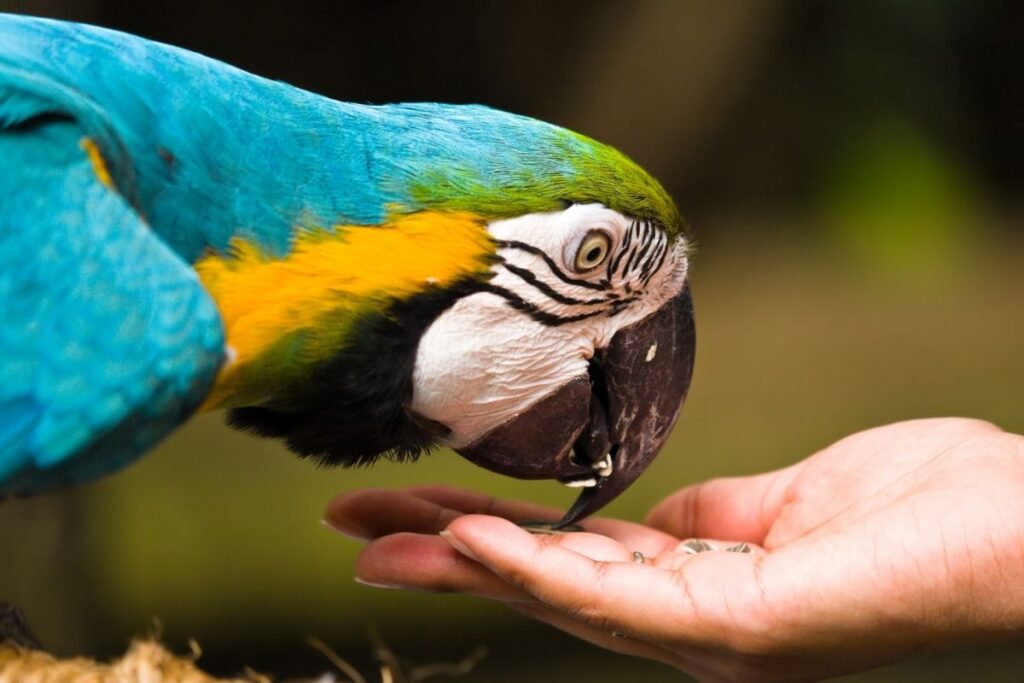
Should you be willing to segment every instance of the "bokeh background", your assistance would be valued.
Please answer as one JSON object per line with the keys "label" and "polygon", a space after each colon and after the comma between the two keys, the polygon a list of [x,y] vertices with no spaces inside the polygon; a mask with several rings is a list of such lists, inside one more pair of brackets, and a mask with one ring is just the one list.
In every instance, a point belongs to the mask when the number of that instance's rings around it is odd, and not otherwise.
{"label": "bokeh background", "polygon": [[[0,9],[86,21],[177,44],[338,99],[373,102],[422,100],[483,103],[552,121],[618,146],[663,180],[685,212],[700,244],[693,270],[700,347],[691,395],[674,435],[657,463],[608,513],[634,519],[675,488],[712,476],[758,472],[788,464],[848,433],[882,423],[923,416],[968,415],[1024,433],[1024,201],[1024,6],[1016,2],[868,0],[852,3],[699,0],[482,2],[358,1],[265,3],[137,2],[132,0],[0,1]],[[56,653],[112,656],[159,620],[165,641],[182,652],[191,637],[203,644],[205,667],[226,675],[250,667],[278,674],[313,675],[331,668],[305,641],[312,634],[355,663],[368,667],[367,631],[375,627],[395,651],[419,661],[455,660],[481,644],[491,652],[468,681],[679,680],[671,669],[602,652],[480,600],[369,589],[352,582],[357,545],[319,525],[324,504],[340,490],[436,481],[565,506],[573,494],[556,484],[515,482],[485,473],[445,451],[411,466],[382,465],[370,471],[319,471],[273,444],[228,432],[217,415],[200,416],[129,471],[79,490],[0,506],[0,595],[24,607],[42,640]],[[1024,645],[1014,644],[933,655],[852,677],[850,681],[1020,681],[1024,675]]]}

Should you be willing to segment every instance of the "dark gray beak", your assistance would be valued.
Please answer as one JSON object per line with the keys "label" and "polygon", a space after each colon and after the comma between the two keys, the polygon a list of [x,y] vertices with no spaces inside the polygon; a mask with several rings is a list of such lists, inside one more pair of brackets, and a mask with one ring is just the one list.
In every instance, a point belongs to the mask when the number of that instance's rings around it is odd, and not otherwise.
{"label": "dark gray beak", "polygon": [[606,349],[599,350],[591,361],[589,377],[581,377],[571,381],[523,413],[458,452],[471,461],[490,470],[518,478],[552,478],[582,489],[580,496],[556,527],[563,527],[596,512],[628,488],[652,462],[665,443],[682,407],[691,379],[695,350],[695,328],[691,294],[688,283],[680,293],[653,315],[617,332]]}

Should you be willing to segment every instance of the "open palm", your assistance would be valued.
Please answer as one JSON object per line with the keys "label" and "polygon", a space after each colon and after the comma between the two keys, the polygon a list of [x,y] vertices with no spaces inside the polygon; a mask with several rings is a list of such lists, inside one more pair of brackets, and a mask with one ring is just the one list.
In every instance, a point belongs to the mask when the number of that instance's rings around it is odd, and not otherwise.
{"label": "open palm", "polygon": [[[371,540],[358,560],[357,577],[373,585],[468,593],[502,601],[514,609],[611,650],[661,660],[705,680],[811,679],[867,668],[928,647],[1009,637],[1024,628],[1024,439],[983,422],[961,419],[937,419],[900,423],[855,434],[786,469],[751,477],[714,480],[681,490],[653,508],[644,525],[609,519],[586,520],[584,533],[533,536],[506,520],[558,519],[558,511],[444,487],[360,491],[340,496],[328,506],[327,523],[351,536]],[[741,542],[751,544],[748,552],[721,552]],[[703,540],[712,550],[698,553],[694,538]]]}

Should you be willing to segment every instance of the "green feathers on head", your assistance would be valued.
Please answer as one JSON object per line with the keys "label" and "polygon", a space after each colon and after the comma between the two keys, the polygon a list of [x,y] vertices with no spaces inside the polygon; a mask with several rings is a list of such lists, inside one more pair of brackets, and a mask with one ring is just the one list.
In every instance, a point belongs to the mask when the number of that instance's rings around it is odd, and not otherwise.
{"label": "green feathers on head", "polygon": [[[422,209],[468,211],[490,219],[509,218],[529,213],[558,211],[568,203],[600,203],[623,214],[658,223],[674,239],[684,232],[683,222],[676,205],[660,183],[622,152],[587,137],[547,123],[478,106],[465,106],[448,108],[449,115],[442,120],[432,119],[429,126],[406,131],[400,151],[393,148],[382,151],[392,159],[401,158],[402,187],[395,189],[399,200],[390,206],[393,212],[403,213]],[[410,115],[409,108],[425,105],[396,105],[408,120],[417,118]],[[436,104],[428,112],[437,114]]]}

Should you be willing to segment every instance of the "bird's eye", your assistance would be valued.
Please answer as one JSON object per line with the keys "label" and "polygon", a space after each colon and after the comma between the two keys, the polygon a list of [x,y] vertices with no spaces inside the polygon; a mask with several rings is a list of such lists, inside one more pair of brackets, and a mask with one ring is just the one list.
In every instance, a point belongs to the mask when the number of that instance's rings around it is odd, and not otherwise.
{"label": "bird's eye", "polygon": [[574,267],[577,272],[584,273],[592,270],[602,264],[610,254],[611,241],[608,235],[601,231],[591,231],[585,236],[578,249],[574,261]]}

